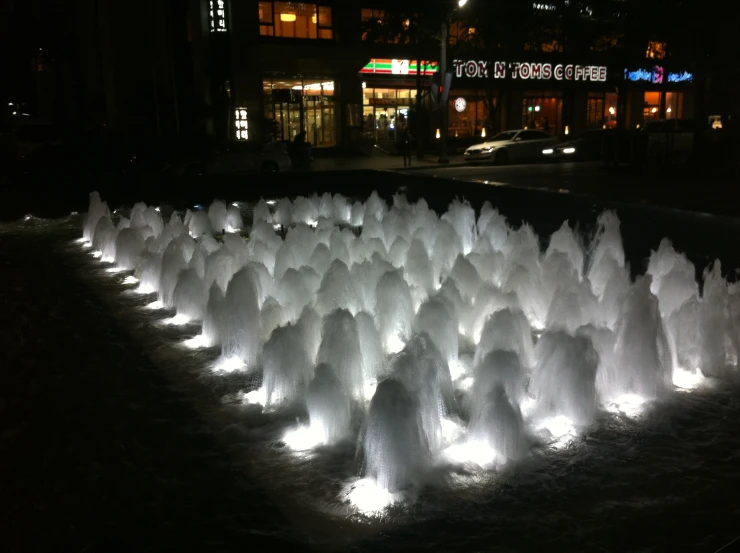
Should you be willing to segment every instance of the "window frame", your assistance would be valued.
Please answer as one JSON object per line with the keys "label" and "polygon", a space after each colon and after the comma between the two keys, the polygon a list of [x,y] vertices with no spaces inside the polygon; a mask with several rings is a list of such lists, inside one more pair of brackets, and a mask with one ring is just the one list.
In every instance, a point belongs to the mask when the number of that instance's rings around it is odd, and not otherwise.
{"label": "window frame", "polygon": [[[306,6],[315,6],[314,16],[316,17],[316,22],[311,24],[315,26],[315,37],[300,37],[280,36],[276,35],[276,14],[275,5],[276,1],[285,1],[283,0],[260,0],[258,3],[258,11],[264,3],[270,5],[270,20],[259,18],[260,32],[260,36],[279,39],[298,40],[334,40],[333,17],[333,2],[317,0],[303,3]],[[321,25],[321,14],[322,10],[328,10],[330,21],[329,25]]]}

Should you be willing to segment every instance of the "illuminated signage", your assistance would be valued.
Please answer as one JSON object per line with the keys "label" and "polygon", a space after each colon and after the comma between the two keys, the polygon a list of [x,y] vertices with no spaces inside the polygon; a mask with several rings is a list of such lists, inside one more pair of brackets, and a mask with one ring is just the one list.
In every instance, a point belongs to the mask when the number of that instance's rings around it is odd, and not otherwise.
{"label": "illuminated signage", "polygon": [[460,97],[454,101],[454,107],[457,112],[464,112],[467,106],[467,103],[465,99],[466,98]]}
{"label": "illuminated signage", "polygon": [[247,108],[235,108],[235,136],[236,140],[248,140],[249,136],[248,125]]}
{"label": "illuminated signage", "polygon": [[624,74],[626,80],[637,82],[648,82],[656,84],[659,84],[663,82],[664,72],[664,68],[661,66],[655,66],[651,69],[641,69],[633,70],[625,69]]}
{"label": "illuminated signage", "polygon": [[526,62],[508,62],[498,61],[494,62],[470,60],[466,61],[460,60],[454,60],[453,65],[456,77],[507,79],[505,78],[528,80],[547,80],[586,81],[603,82],[607,80],[607,68],[603,66],[597,66],[566,64],[536,63]]}
{"label": "illuminated signage", "polygon": [[634,82],[646,82],[656,84],[660,84],[664,82],[674,83],[693,82],[693,74],[686,71],[680,72],[668,72],[667,74],[662,66],[655,66],[650,69],[637,69],[635,70],[625,69],[624,74],[625,79]]}
{"label": "illuminated signage", "polygon": [[[365,74],[402,75],[415,75],[417,72],[417,61],[394,59],[372,59],[365,67],[360,70],[360,73]],[[437,73],[439,69],[436,62],[422,62],[420,69],[420,74],[430,74]]]}
{"label": "illuminated signage", "polygon": [[226,23],[226,7],[225,0],[209,0],[209,10],[210,32],[227,32]]}
{"label": "illuminated signage", "polygon": [[667,76],[667,81],[675,83],[686,82],[693,82],[693,74],[685,71],[681,72],[669,72]]}

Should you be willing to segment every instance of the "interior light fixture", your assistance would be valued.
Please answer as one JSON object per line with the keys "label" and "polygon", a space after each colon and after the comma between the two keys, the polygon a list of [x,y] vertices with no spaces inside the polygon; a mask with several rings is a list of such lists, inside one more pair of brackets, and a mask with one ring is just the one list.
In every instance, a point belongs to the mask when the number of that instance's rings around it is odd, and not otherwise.
{"label": "interior light fixture", "polygon": [[283,22],[295,22],[297,18],[296,13],[294,12],[286,12],[280,14],[280,20]]}

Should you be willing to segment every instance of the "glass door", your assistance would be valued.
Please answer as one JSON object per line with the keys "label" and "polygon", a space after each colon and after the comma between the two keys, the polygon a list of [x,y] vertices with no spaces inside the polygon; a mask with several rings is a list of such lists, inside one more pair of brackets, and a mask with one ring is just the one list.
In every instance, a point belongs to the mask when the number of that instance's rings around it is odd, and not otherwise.
{"label": "glass door", "polygon": [[336,146],[334,104],[333,99],[328,97],[314,97],[308,96],[304,98],[304,108],[306,120],[305,128],[307,132],[307,139],[315,147]]}
{"label": "glass door", "polygon": [[279,139],[292,141],[296,135],[301,131],[301,103],[280,102],[275,104],[275,113],[277,124]]}

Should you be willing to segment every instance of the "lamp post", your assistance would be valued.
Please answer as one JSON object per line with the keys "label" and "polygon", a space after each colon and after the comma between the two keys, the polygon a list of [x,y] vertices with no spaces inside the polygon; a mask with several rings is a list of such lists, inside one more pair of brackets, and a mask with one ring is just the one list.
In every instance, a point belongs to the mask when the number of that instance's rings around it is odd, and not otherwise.
{"label": "lamp post", "polygon": [[[442,114],[441,131],[441,142],[440,153],[438,163],[443,164],[449,163],[449,159],[447,153],[447,145],[449,121],[449,115],[448,108],[449,92],[446,81],[447,65],[448,21],[446,17],[441,26],[440,53],[440,62],[441,82],[443,87],[442,96],[444,100],[441,107]],[[458,0],[457,4],[459,8],[464,7],[468,0]]]}

